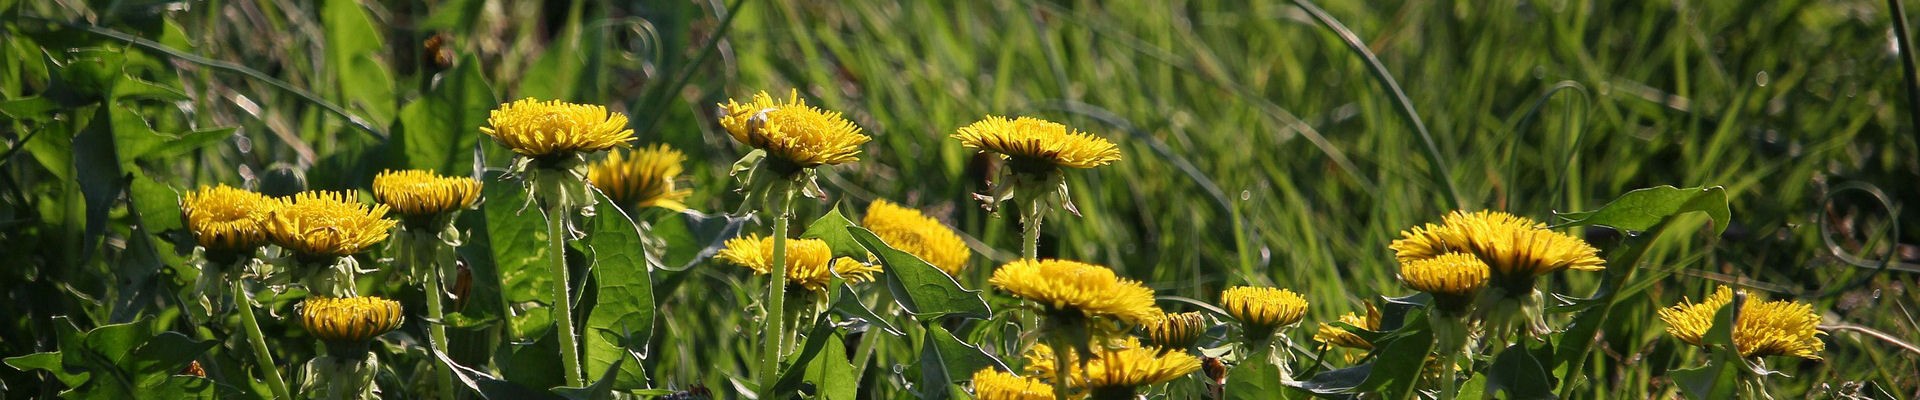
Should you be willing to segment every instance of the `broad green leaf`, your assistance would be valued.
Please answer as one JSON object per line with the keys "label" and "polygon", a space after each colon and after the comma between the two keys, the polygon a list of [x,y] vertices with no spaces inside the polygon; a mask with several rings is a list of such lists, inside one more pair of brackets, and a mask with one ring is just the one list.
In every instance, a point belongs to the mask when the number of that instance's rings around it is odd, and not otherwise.
{"label": "broad green leaf", "polygon": [[567,380],[562,377],[563,369],[556,330],[547,329],[535,340],[528,342],[516,342],[499,348],[500,352],[493,357],[503,381],[508,381],[520,386],[532,388],[550,388],[565,385]]}
{"label": "broad green leaf", "polygon": [[909,312],[927,319],[933,319],[948,315],[983,319],[991,316],[988,306],[980,296],[979,291],[966,289],[946,273],[910,254],[890,247],[869,230],[851,225],[848,230],[851,236],[870,252],[879,258],[884,270],[882,276],[896,300]]}
{"label": "broad green leaf", "polygon": [[1410,396],[1421,376],[1433,343],[1432,333],[1423,312],[1415,311],[1409,313],[1404,325],[1375,345],[1378,355],[1366,380],[1360,385],[1359,390],[1380,393],[1386,398],[1406,398]]}
{"label": "broad green leaf", "polygon": [[357,0],[324,0],[322,5],[320,26],[324,29],[327,69],[338,88],[336,98],[347,108],[356,109],[375,126],[389,126],[393,118],[396,98],[390,72],[378,59],[386,50],[382,40],[382,33]]}
{"label": "broad green leaf", "polygon": [[1252,354],[1245,358],[1229,372],[1224,393],[1228,400],[1262,400],[1281,399],[1284,391],[1280,369],[1270,361],[1274,353],[1269,349]]}
{"label": "broad green leaf", "polygon": [[[618,374],[608,373],[616,379],[611,384],[614,389],[633,389],[646,387],[647,378],[639,363],[621,363],[629,357],[629,350],[645,357],[647,341],[652,335],[656,306],[649,267],[646,262],[641,238],[633,221],[618,207],[602,207],[590,223],[592,230],[587,242],[593,261],[592,273],[597,286],[597,299],[584,328],[587,359],[586,371],[597,371],[616,366],[622,366]],[[612,200],[595,190],[601,204],[612,204]]]}
{"label": "broad green leaf", "polygon": [[[495,270],[502,300],[507,308],[551,299],[550,276],[546,246],[546,235],[543,217],[538,209],[526,206],[527,196],[522,182],[495,177],[484,180],[482,210],[485,216],[487,248],[491,248],[492,263]],[[549,324],[535,323],[523,313],[511,317],[515,339],[531,337],[551,328]],[[482,278],[476,269],[476,280]]]}
{"label": "broad green leaf", "polygon": [[123,363],[131,372],[146,378],[170,376],[186,367],[189,363],[219,343],[211,340],[195,340],[177,332],[170,331],[161,333],[150,338],[137,349],[127,363]]}
{"label": "broad green leaf", "polygon": [[217,128],[187,133],[175,139],[170,139],[159,145],[148,149],[144,152],[133,156],[139,159],[144,160],[165,159],[182,156],[192,151],[218,142],[233,136],[236,128],[226,127],[228,128]]}
{"label": "broad green leaf", "polygon": [[831,308],[836,314],[846,318],[855,318],[866,321],[870,326],[877,327],[889,334],[895,336],[901,336],[905,334],[889,322],[875,313],[861,301],[857,293],[852,290],[850,286],[843,283],[838,285],[839,293],[833,301]]}
{"label": "broad green leaf", "polygon": [[446,366],[452,370],[458,384],[464,388],[478,394],[484,399],[549,400],[566,398],[549,391],[537,390],[484,372],[463,366],[441,353],[434,353],[436,366]]}
{"label": "broad green leaf", "polygon": [[44,352],[8,358],[4,359],[6,364],[22,371],[30,371],[39,370],[51,373],[62,383],[69,387],[77,387],[85,383],[90,377],[90,373],[84,370],[69,370],[62,365],[62,352]]}
{"label": "broad green leaf", "polygon": [[421,97],[402,108],[390,140],[399,143],[409,167],[430,170],[450,175],[467,175],[472,172],[471,149],[475,148],[479,134],[478,127],[484,126],[491,110],[499,104],[481,69],[481,61],[470,55],[460,61],[458,65],[443,73],[441,79]]}
{"label": "broad green leaf", "polygon": [[828,244],[834,257],[851,257],[862,260],[867,259],[868,251],[850,235],[847,228],[856,226],[844,216],[836,205],[829,212],[812,222],[806,230],[802,233],[801,238],[822,240]]}
{"label": "broad green leaf", "polygon": [[816,390],[816,398],[830,400],[855,399],[857,395],[858,377],[854,375],[853,367],[848,359],[843,337],[836,333],[824,341],[824,348],[812,359],[807,368],[805,380],[813,383]]}
{"label": "broad green leaf", "polygon": [[921,394],[923,399],[944,399],[948,393],[945,388],[952,383],[969,379],[974,372],[990,367],[1002,370],[1011,370],[1001,361],[977,347],[962,341],[938,324],[928,324],[922,342],[921,357],[919,361]]}
{"label": "broad green leaf", "polygon": [[783,369],[775,383],[774,393],[790,393],[798,390],[801,383],[808,377],[809,369],[813,362],[828,346],[828,342],[838,342],[843,341],[837,334],[837,329],[824,315],[812,319],[811,327],[805,334],[800,350],[786,357],[781,362]]}
{"label": "broad green leaf", "polygon": [[721,214],[709,215],[691,209],[667,215],[654,219],[647,232],[654,238],[663,242],[664,251],[647,253],[647,261],[655,268],[672,271],[683,271],[700,264],[723,248],[726,240],[735,237],[748,219]]}
{"label": "broad green leaf", "polygon": [[1331,395],[1352,393],[1358,387],[1370,376],[1374,366],[1374,361],[1346,368],[1333,370],[1318,373],[1306,381],[1298,382],[1294,386],[1316,394],[1325,395]]}
{"label": "broad green leaf", "polygon": [[100,252],[95,250],[107,227],[109,212],[125,187],[113,130],[111,107],[98,107],[91,124],[72,138],[72,167],[85,201],[84,236],[81,249],[81,262],[85,263]]}
{"label": "broad green leaf", "polygon": [[586,387],[562,387],[550,389],[553,393],[570,400],[609,400],[613,398],[612,394],[617,385],[616,381],[620,380],[619,375],[626,369],[621,366],[628,363],[622,358],[614,360],[612,365],[608,366],[600,377]]}
{"label": "broad green leaf", "polygon": [[1523,343],[1509,346],[1500,352],[1486,372],[1486,385],[1483,393],[1495,393],[1504,392],[1508,398],[1545,399],[1555,397],[1548,368],[1552,364],[1550,360],[1541,361],[1542,357],[1552,357],[1551,348],[1528,349]]}
{"label": "broad green leaf", "polygon": [[1636,232],[1645,231],[1674,216],[1692,212],[1703,212],[1715,221],[1716,235],[1724,233],[1731,221],[1731,214],[1724,188],[1717,186],[1679,189],[1668,185],[1634,190],[1620,196],[1598,210],[1557,214],[1567,221],[1557,226],[1602,225]]}

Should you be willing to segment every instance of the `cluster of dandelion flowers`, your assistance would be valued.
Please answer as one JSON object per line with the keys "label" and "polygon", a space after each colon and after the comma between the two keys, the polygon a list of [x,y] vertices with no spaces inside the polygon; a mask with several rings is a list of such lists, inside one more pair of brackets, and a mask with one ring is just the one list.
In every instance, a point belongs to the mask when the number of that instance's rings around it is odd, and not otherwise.
{"label": "cluster of dandelion flowers", "polygon": [[299,322],[308,332],[324,342],[348,344],[365,342],[377,336],[397,329],[404,321],[404,314],[400,302],[376,297],[347,297],[343,298],[321,297],[310,297],[302,302],[297,310]]}
{"label": "cluster of dandelion flowers", "polygon": [[549,159],[583,153],[590,153],[624,145],[633,138],[633,131],[627,127],[629,119],[623,114],[610,111],[603,106],[569,103],[555,100],[543,101],[528,98],[504,104],[489,113],[488,126],[480,127],[481,131],[520,156],[536,159]]}
{"label": "cluster of dandelion flowers", "polygon": [[[1323,344],[1347,348],[1366,350],[1370,350],[1374,347],[1370,341],[1341,327],[1330,324],[1321,323],[1312,339]],[[1377,331],[1381,329],[1382,315],[1376,307],[1369,303],[1364,316],[1349,312],[1339,317],[1338,321],[1359,329],[1371,331]]]}
{"label": "cluster of dandelion flowers", "polygon": [[1066,260],[1023,260],[1008,263],[995,270],[989,280],[990,284],[1015,296],[1038,304],[1045,308],[1045,313],[1053,318],[1077,319],[1082,316],[1108,318],[1135,325],[1151,322],[1163,313],[1154,303],[1154,291],[1137,281],[1118,277],[1112,270],[1102,266]]}
{"label": "cluster of dandelion flowers", "polygon": [[185,195],[180,202],[188,230],[192,233],[198,245],[208,250],[218,252],[246,252],[267,243],[266,222],[279,202],[260,194],[224,185],[202,187]]}
{"label": "cluster of dandelion flowers", "polygon": [[[1084,360],[1070,360],[1065,365],[1069,369],[1067,387],[1085,389],[1095,398],[1131,398],[1136,388],[1168,382],[1199,370],[1201,360],[1183,351],[1163,351],[1157,348],[1142,345],[1135,338],[1124,338],[1095,344],[1091,349],[1092,353]],[[1036,376],[1051,377],[1057,373],[1055,369],[1058,354],[1050,346],[1039,344],[1031,348],[1025,356],[1029,373]]]}
{"label": "cluster of dandelion flowers", "polygon": [[1461,316],[1466,314],[1478,292],[1486,286],[1490,275],[1490,268],[1480,259],[1470,254],[1455,252],[1429,258],[1417,259],[1402,262],[1399,274],[1400,280],[1409,288],[1432,295],[1437,309],[1446,316]]}
{"label": "cluster of dandelion flowers", "polygon": [[965,242],[950,228],[912,208],[906,208],[884,200],[877,200],[870,204],[862,221],[862,225],[871,230],[888,245],[919,257],[950,275],[958,275],[966,265],[971,253]]}
{"label": "cluster of dandelion flowers", "polygon": [[1030,117],[1007,118],[998,116],[989,116],[984,119],[960,128],[952,137],[960,141],[964,146],[1000,154],[1016,172],[1042,172],[1060,168],[1090,168],[1109,164],[1120,159],[1120,152],[1116,146],[1105,139],[1082,132],[1072,130],[1061,124]]}
{"label": "cluster of dandelion flowers", "polygon": [[974,391],[974,398],[980,400],[1052,400],[1053,396],[1050,386],[1038,380],[1018,376],[989,367],[973,374],[971,380]]}
{"label": "cluster of dandelion flowers", "polygon": [[730,101],[720,105],[719,123],[736,141],[764,151],[770,159],[780,161],[775,164],[777,173],[789,175],[802,169],[841,164],[858,160],[861,145],[872,139],[860,133],[860,129],[837,112],[829,111],[807,105],[794,89],[784,101],[776,99],[763,91],[756,94],[747,102]]}
{"label": "cluster of dandelion flowers", "polygon": [[[1809,304],[1780,300],[1758,302],[1745,302],[1740,307],[1732,332],[1734,345],[1741,357],[1752,358],[1781,355],[1810,359],[1821,359],[1818,353],[1824,350],[1824,343],[1817,337],[1823,333],[1816,328],[1821,319]],[[1668,324],[1667,332],[1687,343],[1698,346],[1705,346],[1706,332],[1711,328],[1717,311],[1733,302],[1735,297],[1731,288],[1719,287],[1714,293],[1698,303],[1683,302],[1658,311],[1660,318]]]}
{"label": "cluster of dandelion flowers", "polygon": [[1592,271],[1605,269],[1604,260],[1598,256],[1598,249],[1578,238],[1548,229],[1546,225],[1530,219],[1498,211],[1463,212],[1456,211],[1444,217],[1441,224],[1429,224],[1404,231],[1401,238],[1390,245],[1399,260],[1405,262],[1437,257],[1456,252],[1471,254],[1487,264],[1497,284],[1504,285],[1510,291],[1530,290],[1533,278],[1566,269]]}
{"label": "cluster of dandelion flowers", "polygon": [[692,190],[678,187],[677,180],[682,172],[686,156],[680,151],[663,144],[658,144],[633,151],[612,151],[606,158],[589,166],[587,176],[590,184],[599,189],[620,206],[635,210],[651,207],[658,207],[680,212],[688,208],[682,201],[692,194]]}
{"label": "cluster of dandelion flowers", "polygon": [[1151,322],[1142,326],[1142,336],[1150,345],[1164,349],[1175,350],[1180,350],[1194,347],[1201,338],[1208,326],[1206,317],[1198,312],[1165,314]]}
{"label": "cluster of dandelion flowers", "polygon": [[356,254],[386,239],[390,231],[398,222],[384,218],[389,209],[386,205],[370,206],[350,199],[343,192],[327,191],[308,191],[281,200],[281,204],[272,212],[267,231],[271,241],[300,255],[311,257],[338,257]]}
{"label": "cluster of dandelion flowers", "polygon": [[[872,281],[881,268],[860,262],[848,257],[833,258],[830,247],[824,241],[817,239],[787,239],[786,244],[786,275],[791,285],[797,285],[814,292],[825,292],[832,278],[836,275],[849,282],[857,283]],[[756,234],[730,239],[725,242],[724,248],[715,255],[719,259],[754,271],[760,274],[769,274],[773,269],[772,256],[774,249],[774,238],[760,236]]]}
{"label": "cluster of dandelion flowers", "polygon": [[1308,304],[1302,295],[1290,290],[1267,287],[1257,287],[1239,286],[1223,291],[1220,304],[1225,311],[1239,322],[1248,340],[1254,342],[1262,342],[1273,335],[1280,328],[1298,323],[1304,318]]}
{"label": "cluster of dandelion flowers", "polygon": [[418,170],[390,171],[383,172],[375,177],[372,185],[374,198],[389,207],[411,226],[426,228],[441,226],[451,222],[451,217],[455,212],[471,207],[478,200],[481,190],[481,183],[473,178],[443,176],[430,171]]}

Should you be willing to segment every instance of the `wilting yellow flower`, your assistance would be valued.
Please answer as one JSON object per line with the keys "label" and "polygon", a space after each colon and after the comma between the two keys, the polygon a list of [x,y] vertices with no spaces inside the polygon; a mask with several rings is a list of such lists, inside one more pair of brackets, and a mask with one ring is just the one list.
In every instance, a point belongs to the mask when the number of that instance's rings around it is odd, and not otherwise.
{"label": "wilting yellow flower", "polygon": [[[1313,338],[1314,341],[1341,347],[1368,350],[1372,349],[1371,342],[1343,328],[1329,324],[1321,323]],[[1377,331],[1381,329],[1382,315],[1373,304],[1369,303],[1366,306],[1366,313],[1364,317],[1351,312],[1345,314],[1339,317],[1339,321],[1358,328],[1371,331]]]}
{"label": "wilting yellow flower", "polygon": [[982,120],[960,128],[952,137],[960,141],[964,146],[997,153],[1012,161],[1015,166],[1090,168],[1109,164],[1120,159],[1120,152],[1116,146],[1105,139],[1082,132],[1074,131],[1061,124],[1030,117],[1020,117],[1012,119],[996,116],[989,116]]}
{"label": "wilting yellow flower", "polygon": [[404,315],[400,302],[376,297],[349,297],[345,298],[311,297],[302,302],[297,311],[301,325],[310,333],[321,340],[329,342],[362,342],[399,328],[404,321]]}
{"label": "wilting yellow flower", "polygon": [[376,175],[372,185],[374,197],[400,214],[410,217],[432,217],[471,207],[479,199],[481,183],[473,178],[442,176],[430,171],[418,170],[389,171]]}
{"label": "wilting yellow flower", "polygon": [[[1739,354],[1748,358],[1782,355],[1811,359],[1821,359],[1818,353],[1824,350],[1824,343],[1817,337],[1824,333],[1816,329],[1821,317],[1807,304],[1788,301],[1776,300],[1759,302],[1747,302],[1741,308],[1732,332],[1733,340]],[[1711,328],[1717,311],[1733,302],[1733,290],[1721,286],[1712,294],[1698,303],[1683,302],[1659,311],[1660,318],[1668,324],[1668,333],[1690,344],[1704,346],[1705,334]]]}
{"label": "wilting yellow flower", "polygon": [[224,185],[214,186],[203,186],[196,191],[187,193],[181,203],[187,227],[201,247],[217,250],[246,250],[266,243],[265,222],[279,203],[260,194]]}
{"label": "wilting yellow flower", "polygon": [[858,160],[861,145],[872,139],[860,133],[860,129],[838,113],[809,106],[798,96],[797,90],[793,90],[785,101],[777,100],[763,91],[753,96],[750,102],[742,103],[732,100],[720,106],[722,113],[719,122],[736,141],[766,151],[769,157],[789,162],[801,168],[840,164]]}
{"label": "wilting yellow flower", "polygon": [[888,245],[919,257],[951,275],[958,275],[966,265],[971,253],[965,242],[950,228],[914,209],[902,207],[885,200],[877,200],[870,204],[862,221],[862,225],[871,230]]}
{"label": "wilting yellow flower", "polygon": [[990,368],[977,371],[972,377],[972,385],[974,389],[974,397],[978,400],[1048,400],[1053,399],[1052,388],[1043,382],[1029,378],[1022,377]]}
{"label": "wilting yellow flower", "polygon": [[1066,260],[1022,260],[1008,263],[995,270],[989,283],[1016,296],[1043,305],[1050,312],[1070,311],[1093,317],[1110,317],[1129,324],[1142,324],[1150,322],[1163,312],[1154,305],[1153,290],[1136,281],[1118,277],[1112,270],[1102,266]]}
{"label": "wilting yellow flower", "polygon": [[1463,212],[1455,211],[1444,218],[1442,224],[1429,224],[1404,231],[1401,239],[1395,240],[1390,246],[1402,262],[1431,258],[1454,252],[1473,254],[1486,263],[1497,277],[1528,279],[1564,269],[1583,270],[1601,270],[1605,268],[1596,248],[1578,238],[1548,229],[1546,225],[1530,219],[1496,211]]}
{"label": "wilting yellow flower", "polygon": [[1150,344],[1157,347],[1176,350],[1191,348],[1200,340],[1208,327],[1206,317],[1198,312],[1187,312],[1174,314],[1164,314],[1150,323],[1143,325],[1144,339]]}
{"label": "wilting yellow flower", "polygon": [[1240,322],[1250,339],[1263,340],[1279,328],[1297,323],[1304,318],[1308,304],[1302,295],[1290,290],[1267,287],[1255,287],[1241,286],[1227,289],[1222,294],[1220,305],[1231,316]]}
{"label": "wilting yellow flower", "polygon": [[607,157],[589,168],[588,177],[591,184],[602,191],[613,201],[619,204],[636,208],[659,207],[679,212],[688,208],[682,201],[692,194],[691,189],[677,188],[676,180],[682,172],[686,157],[683,153],[664,144],[657,144],[640,150],[630,152],[616,151],[609,153]]}
{"label": "wilting yellow flower", "polygon": [[1411,289],[1440,296],[1470,297],[1486,285],[1489,277],[1489,267],[1478,258],[1469,254],[1455,252],[1429,258],[1418,259],[1402,262],[1399,278]]}
{"label": "wilting yellow flower", "polygon": [[624,145],[633,138],[633,131],[627,127],[628,119],[624,114],[609,111],[603,106],[568,103],[555,100],[543,101],[528,98],[505,104],[490,112],[487,125],[479,129],[520,156],[538,158],[604,150]]}
{"label": "wilting yellow flower", "polygon": [[[791,284],[799,285],[811,291],[824,292],[835,273],[849,282],[855,283],[872,281],[881,268],[862,263],[848,257],[832,258],[830,247],[824,241],[816,239],[787,239],[786,244],[786,274]],[[733,264],[751,269],[760,274],[766,274],[772,271],[773,238],[749,235],[727,240],[724,247],[715,257]]]}
{"label": "wilting yellow flower", "polygon": [[[1196,371],[1200,368],[1200,360],[1184,351],[1171,351],[1163,352],[1156,348],[1142,346],[1135,338],[1124,338],[1090,346],[1093,354],[1082,363],[1077,359],[1068,359],[1068,387],[1087,389],[1095,393],[1118,389],[1130,390],[1134,388],[1167,382]],[[1028,373],[1049,382],[1054,380],[1056,352],[1046,344],[1035,344],[1026,355]]]}
{"label": "wilting yellow flower", "polygon": [[386,239],[397,221],[385,219],[388,209],[386,205],[369,206],[349,199],[342,192],[326,191],[300,192],[293,197],[284,199],[272,214],[268,227],[269,238],[274,243],[300,254],[315,256],[345,256],[359,253],[369,247]]}

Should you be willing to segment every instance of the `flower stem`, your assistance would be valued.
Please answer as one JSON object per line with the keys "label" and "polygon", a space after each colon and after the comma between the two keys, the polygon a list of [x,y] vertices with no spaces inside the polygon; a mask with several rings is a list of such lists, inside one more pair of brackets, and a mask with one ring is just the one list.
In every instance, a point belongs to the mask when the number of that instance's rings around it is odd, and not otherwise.
{"label": "flower stem", "polygon": [[792,182],[785,180],[775,182],[771,190],[772,197],[768,208],[774,213],[772,264],[765,303],[765,313],[762,326],[762,351],[759,369],[761,380],[759,399],[777,399],[774,388],[778,380],[778,365],[785,348],[785,291],[788,284],[786,254],[787,231],[789,227],[789,213],[791,206]]}
{"label": "flower stem", "polygon": [[570,288],[569,269],[565,259],[564,246],[564,238],[567,233],[563,222],[568,216],[568,207],[558,202],[550,202],[547,212],[548,252],[551,261],[552,292],[555,296],[554,319],[559,341],[564,374],[564,382],[574,386],[585,386],[585,379],[582,370],[576,337],[574,333]]}
{"label": "flower stem", "polygon": [[1063,334],[1056,333],[1048,335],[1054,351],[1054,392],[1056,400],[1066,400],[1070,398],[1068,392],[1070,375],[1068,369],[1071,357],[1077,349]]}
{"label": "flower stem", "polygon": [[[436,240],[428,240],[426,246],[421,246],[416,242],[414,247],[416,268],[424,268],[428,271],[425,281],[428,326],[432,350],[438,354],[447,354],[448,342],[444,321],[443,303],[446,297],[443,288],[441,268],[449,268],[452,262],[447,262],[442,255],[451,255],[451,249],[445,249],[445,244]],[[450,365],[437,363],[436,379],[441,399],[454,399],[456,394]],[[423,247],[430,248],[432,251],[431,262],[429,257],[417,251]]]}
{"label": "flower stem", "polygon": [[1042,208],[1035,204],[1023,204],[1021,223],[1024,229],[1023,236],[1024,244],[1022,256],[1025,259],[1038,261],[1038,244],[1043,216]]}
{"label": "flower stem", "polygon": [[240,317],[257,362],[263,371],[264,378],[273,394],[275,399],[293,399],[284,380],[281,376],[269,350],[252,308],[252,296],[241,282],[235,282],[232,286]]}
{"label": "flower stem", "polygon": [[1443,400],[1451,400],[1455,399],[1458,393],[1458,385],[1456,373],[1457,359],[1459,356],[1460,351],[1452,351],[1440,357],[1441,367],[1443,370],[1441,376],[1441,387],[1438,395],[1438,399]]}

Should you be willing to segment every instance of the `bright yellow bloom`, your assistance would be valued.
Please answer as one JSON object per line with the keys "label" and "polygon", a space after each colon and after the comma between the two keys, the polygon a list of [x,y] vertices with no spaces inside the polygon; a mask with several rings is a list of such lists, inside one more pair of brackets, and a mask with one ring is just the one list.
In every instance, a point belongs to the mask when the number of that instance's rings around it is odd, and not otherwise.
{"label": "bright yellow bloom", "polygon": [[1176,350],[1191,348],[1199,341],[1208,327],[1206,317],[1198,312],[1187,312],[1174,314],[1164,314],[1159,318],[1143,326],[1144,338],[1150,344],[1157,347]]}
{"label": "bright yellow bloom", "polygon": [[640,150],[630,152],[616,151],[609,153],[607,157],[589,168],[588,177],[591,184],[600,190],[616,203],[637,208],[660,207],[679,212],[688,208],[682,201],[692,194],[691,189],[677,188],[677,180],[682,171],[686,157],[682,152],[664,144],[657,144]]}
{"label": "bright yellow bloom", "polygon": [[978,400],[1053,400],[1053,394],[1050,386],[1040,381],[1014,375],[1010,373],[999,371],[990,367],[976,372],[972,377],[972,385],[974,389],[974,397]]}
{"label": "bright yellow bloom", "polygon": [[345,298],[311,297],[302,302],[296,311],[302,326],[315,337],[328,342],[362,342],[399,328],[404,321],[403,309],[399,302],[377,297],[349,297]]}
{"label": "bright yellow bloom", "polygon": [[1434,257],[1403,261],[1399,276],[1403,283],[1412,289],[1438,296],[1471,297],[1486,285],[1489,278],[1489,267],[1477,257],[1469,254],[1455,252]]}
{"label": "bright yellow bloom", "polygon": [[951,275],[958,275],[966,265],[971,253],[965,242],[950,228],[914,209],[899,206],[885,200],[877,200],[870,204],[862,221],[862,225],[871,230],[888,245],[919,257]]}
{"label": "bright yellow bloom", "polygon": [[783,103],[762,91],[753,96],[750,102],[742,103],[731,100],[721,106],[720,123],[736,141],[766,151],[769,157],[789,162],[801,168],[840,164],[858,160],[861,145],[872,139],[860,133],[860,129],[838,113],[808,106],[794,89]]}
{"label": "bright yellow bloom", "polygon": [[[1368,350],[1372,349],[1371,342],[1345,329],[1330,324],[1322,323],[1313,337],[1314,341],[1341,347]],[[1339,321],[1358,328],[1371,331],[1380,331],[1382,322],[1382,315],[1373,304],[1369,303],[1366,306],[1366,313],[1364,317],[1351,312],[1345,314],[1339,317]]]}
{"label": "bright yellow bloom", "polygon": [[[1753,358],[1782,355],[1811,359],[1821,359],[1818,353],[1824,350],[1824,344],[1817,336],[1824,334],[1816,328],[1821,319],[1808,304],[1781,300],[1758,302],[1746,302],[1740,309],[1732,334],[1737,351],[1744,357]],[[1732,289],[1721,287],[1699,303],[1684,302],[1658,311],[1661,319],[1668,324],[1668,333],[1690,344],[1704,346],[1705,334],[1711,328],[1718,310],[1732,303],[1734,298]]]}
{"label": "bright yellow bloom", "polygon": [[1404,231],[1401,239],[1395,240],[1390,246],[1402,262],[1435,257],[1452,252],[1463,252],[1477,256],[1489,266],[1496,277],[1531,278],[1566,269],[1591,271],[1605,269],[1604,260],[1598,256],[1598,250],[1579,238],[1547,229],[1546,225],[1527,218],[1496,211],[1463,212],[1455,211],[1444,218],[1442,224],[1429,224]]}
{"label": "bright yellow bloom", "polygon": [[[1091,346],[1092,355],[1086,359],[1084,365],[1076,359],[1068,359],[1068,386],[1097,392],[1113,389],[1126,389],[1168,382],[1196,371],[1200,368],[1200,360],[1184,351],[1171,351],[1163,352],[1156,348],[1142,346],[1135,338],[1125,338]],[[1029,374],[1050,382],[1054,377],[1056,352],[1046,344],[1035,344],[1025,356]]]}
{"label": "bright yellow bloom", "polygon": [[1153,321],[1163,312],[1154,305],[1154,291],[1137,281],[1118,277],[1112,270],[1102,266],[1066,260],[1023,260],[1008,263],[995,270],[989,282],[993,285],[1016,296],[1043,305],[1049,312],[1076,311],[1089,317],[1110,317],[1129,324],[1142,324]]}
{"label": "bright yellow bloom", "polygon": [[1016,166],[1046,166],[1080,168],[1090,168],[1109,164],[1120,159],[1120,152],[1116,146],[1105,139],[1082,132],[1074,131],[1061,124],[1030,117],[1020,117],[1012,119],[996,116],[989,116],[982,120],[960,128],[952,137],[960,141],[964,146],[997,153],[1014,162]]}
{"label": "bright yellow bloom", "polygon": [[633,131],[627,127],[628,119],[624,114],[610,111],[603,106],[568,103],[555,100],[542,101],[529,98],[505,104],[490,112],[487,125],[479,129],[520,156],[535,158],[605,150],[624,145],[633,138]]}
{"label": "bright yellow bloom", "polygon": [[268,225],[268,236],[272,242],[300,254],[315,256],[344,256],[356,254],[385,240],[398,221],[384,219],[389,209],[386,205],[369,206],[349,199],[342,192],[326,191],[307,191],[281,200],[279,207],[273,212]]}
{"label": "bright yellow bloom", "polygon": [[1227,289],[1222,294],[1220,305],[1231,316],[1240,322],[1251,338],[1263,339],[1279,328],[1297,323],[1304,318],[1308,304],[1302,295],[1290,290],[1267,287],[1255,287],[1241,286]]}
{"label": "bright yellow bloom", "polygon": [[272,199],[257,193],[224,185],[214,186],[203,186],[196,191],[187,193],[180,203],[187,227],[201,247],[217,250],[246,250],[266,244],[265,223],[278,203]]}
{"label": "bright yellow bloom", "polygon": [[[816,239],[787,239],[786,244],[786,274],[790,283],[814,292],[824,292],[834,275],[838,275],[846,281],[856,283],[872,281],[881,268],[862,263],[848,257],[832,258],[830,247],[824,241]],[[733,264],[751,269],[760,274],[769,274],[772,270],[773,238],[749,235],[727,240],[724,247],[715,257]]]}
{"label": "bright yellow bloom", "polygon": [[372,185],[374,197],[400,214],[411,217],[431,217],[471,207],[479,198],[481,186],[479,181],[469,177],[442,176],[430,171],[418,170],[389,171],[376,175]]}

